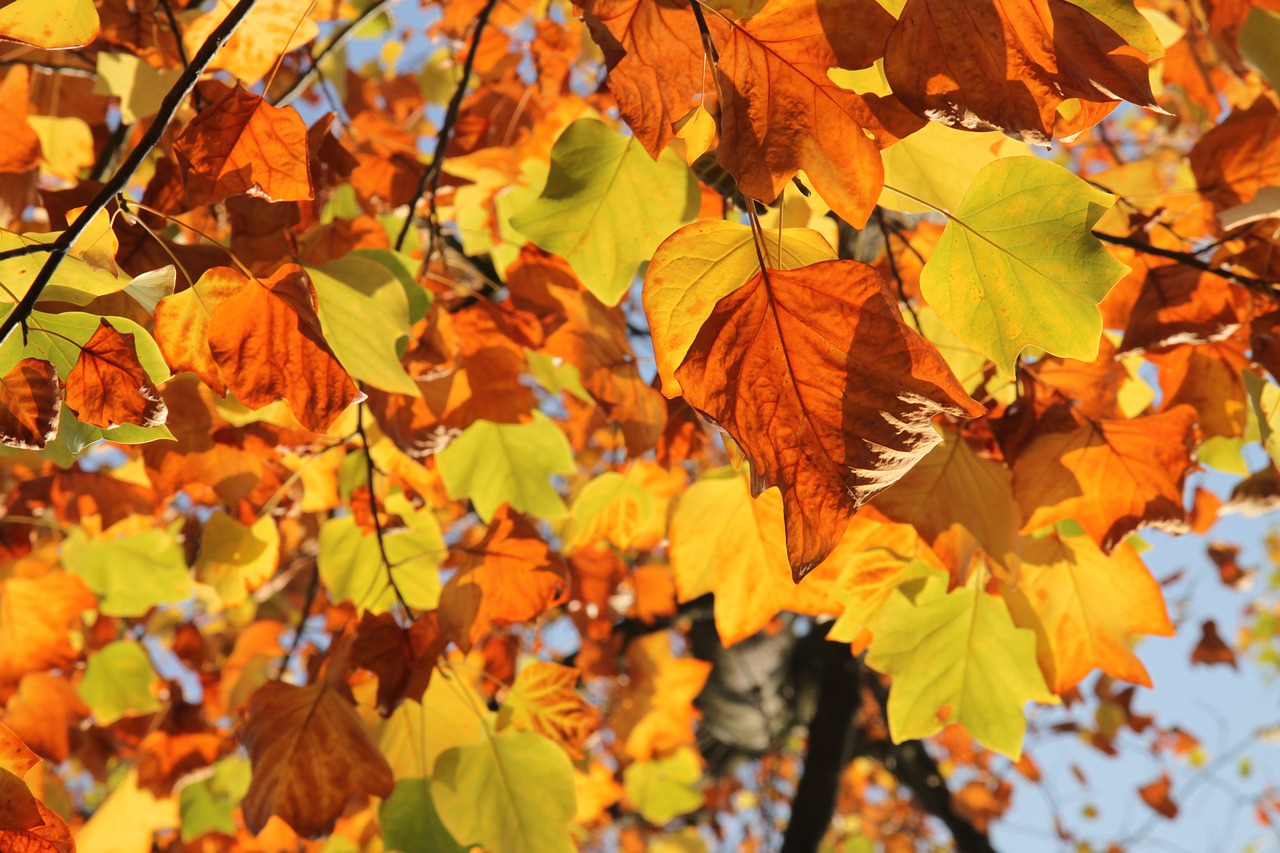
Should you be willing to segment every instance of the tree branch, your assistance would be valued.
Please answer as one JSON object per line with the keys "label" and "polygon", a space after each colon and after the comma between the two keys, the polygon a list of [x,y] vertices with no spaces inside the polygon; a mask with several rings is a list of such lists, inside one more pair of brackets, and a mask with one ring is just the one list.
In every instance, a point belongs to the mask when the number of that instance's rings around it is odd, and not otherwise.
{"label": "tree branch", "polygon": [[401,251],[413,221],[416,207],[430,186],[430,208],[429,221],[433,234],[438,234],[439,226],[436,208],[436,199],[446,150],[470,79],[479,42],[491,14],[497,4],[497,0],[488,0],[478,16],[471,36],[470,47],[462,69],[462,75],[448,104],[443,122],[438,133],[432,161],[420,178],[403,224],[395,242],[395,250]]}
{"label": "tree branch", "polygon": [[1280,281],[1262,278],[1236,273],[1223,267],[1216,266],[1192,253],[1162,248],[1131,237],[1107,234],[1099,231],[1092,231],[1093,236],[1105,243],[1124,246],[1149,255],[1170,259],[1199,270],[1214,274],[1246,288],[1270,296],[1280,295]]}
{"label": "tree branch", "polygon": [[320,63],[331,53],[341,48],[355,35],[356,31],[390,4],[391,0],[378,0],[335,33],[329,41],[316,53],[310,56],[311,66],[295,83],[274,102],[277,107],[285,107],[292,103],[320,74]]}
{"label": "tree branch", "polygon": [[823,645],[822,679],[816,711],[810,725],[803,773],[793,799],[793,809],[784,837],[781,853],[817,853],[834,814],[841,773],[851,758],[857,729],[852,723],[860,705],[861,687],[861,664],[852,654],[848,644],[829,641]]}
{"label": "tree branch", "polygon": [[27,330],[26,322],[44,290],[73,245],[100,211],[104,210],[114,197],[124,190],[132,176],[158,143],[178,110],[218,51],[256,4],[258,0],[240,0],[200,47],[188,66],[166,95],[150,126],[130,155],[79,216],[50,246],[42,247],[51,253],[16,307],[0,323],[0,343],[6,340],[11,332],[21,324],[25,341]]}

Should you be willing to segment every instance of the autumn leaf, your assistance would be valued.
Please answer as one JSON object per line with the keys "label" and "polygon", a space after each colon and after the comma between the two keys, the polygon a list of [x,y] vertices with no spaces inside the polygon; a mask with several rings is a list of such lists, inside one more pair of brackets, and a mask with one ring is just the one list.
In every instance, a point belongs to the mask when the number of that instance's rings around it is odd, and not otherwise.
{"label": "autumn leaf", "polygon": [[440,601],[442,630],[463,648],[468,649],[494,626],[504,626],[532,620],[560,600],[567,588],[567,571],[559,557],[538,534],[528,519],[504,505],[494,516],[484,537],[473,546],[456,546],[457,571],[444,586]]}
{"label": "autumn leaf", "polygon": [[20,832],[44,825],[37,799],[22,779],[40,760],[11,729],[0,723],[0,833]]}
{"label": "autumn leaf", "polygon": [[1210,665],[1228,665],[1235,669],[1239,668],[1235,653],[1219,634],[1215,620],[1210,619],[1202,621],[1201,630],[1201,636],[1192,652],[1190,659],[1193,664]]}
{"label": "autumn leaf", "polygon": [[5,446],[26,449],[42,449],[57,433],[61,403],[61,387],[54,366],[47,361],[33,358],[20,360],[5,376],[0,377],[0,440]]}
{"label": "autumn leaf", "polygon": [[309,429],[323,432],[347,406],[363,397],[332,353],[322,333],[305,273],[296,265],[285,265],[266,281],[247,282],[214,306],[208,328],[208,344],[212,358],[228,388],[246,405],[258,409],[282,398],[287,399],[296,418]]}
{"label": "autumn leaf", "polygon": [[132,334],[119,332],[104,318],[94,334],[84,345],[74,367],[66,379],[66,404],[83,422],[106,429],[122,424],[132,424],[145,428],[162,425],[167,417],[167,407],[158,389],[150,379],[138,358]]}
{"label": "autumn leaf", "polygon": [[551,483],[550,477],[576,470],[571,449],[562,432],[544,415],[539,412],[531,423],[509,425],[480,420],[475,422],[437,456],[441,476],[451,496],[471,499],[479,516],[485,520],[493,518],[499,507],[505,504],[518,511],[542,517],[556,517],[566,513],[566,507]]}
{"label": "autumn leaf", "polygon": [[1172,781],[1168,773],[1163,773],[1158,779],[1139,788],[1138,792],[1144,802],[1151,808],[1163,817],[1169,820],[1174,820],[1179,812],[1179,807],[1171,798]]}
{"label": "autumn leaf", "polygon": [[276,108],[238,85],[227,91],[192,120],[174,143],[174,152],[182,166],[187,202],[193,206],[216,203],[238,193],[248,193],[272,202],[311,199],[314,194],[307,151],[306,127],[298,113],[291,108]]}
{"label": "autumn leaf", "polygon": [[1029,533],[1067,518],[1077,522],[1108,553],[1130,533],[1150,524],[1178,531],[1186,528],[1187,520],[1182,498],[1185,479],[1194,464],[1193,452],[1197,443],[1195,410],[1189,406],[1178,406],[1166,412],[1130,420],[1089,420],[1072,431],[1038,436],[1019,456],[1013,468],[1013,492],[1025,518],[1022,529]]}
{"label": "autumn leaf", "polygon": [[977,741],[1015,760],[1020,756],[1026,724],[1021,707],[1028,701],[1053,702],[1057,699],[1048,689],[1035,658],[1035,639],[1031,632],[1016,627],[1002,598],[968,586],[948,592],[946,572],[932,571],[920,585],[900,587],[885,603],[873,627],[875,637],[867,656],[867,665],[894,678],[887,711],[891,734],[895,742],[932,735],[946,723],[960,723]]}
{"label": "autumn leaf", "polygon": [[486,742],[449,749],[436,761],[430,792],[446,828],[455,839],[465,839],[464,843],[515,853],[568,853],[576,848],[570,839],[569,826],[575,808],[572,769],[568,756],[553,741],[531,732],[506,732],[487,737]]}
{"label": "autumn leaf", "polygon": [[1103,325],[1097,305],[1127,269],[1110,255],[1090,230],[1114,200],[1057,165],[1034,156],[997,159],[979,171],[958,209],[952,211],[941,239],[921,274],[921,292],[946,327],[962,341],[992,359],[1008,375],[1024,347],[1035,346],[1061,356],[1090,361],[1096,356]]}
{"label": "autumn leaf", "polygon": [[[211,67],[225,69],[237,77],[244,86],[253,86],[270,73],[281,55],[313,41],[319,33],[318,24],[311,18],[308,7],[289,0],[262,0],[245,17],[244,22],[217,54]],[[197,50],[236,5],[232,0],[219,0],[214,7],[198,16],[182,30],[181,35],[190,52]]]}
{"label": "autumn leaf", "polygon": [[885,72],[892,90],[902,103],[921,116],[969,130],[1001,130],[1035,144],[1049,146],[1059,105],[1068,98],[1100,104],[1123,100],[1158,110],[1149,84],[1147,56],[1129,45],[1113,30],[1078,6],[1063,0],[1018,0],[1004,3],[993,0],[907,0],[885,47]]}
{"label": "autumn leaf", "polygon": [[37,800],[36,807],[42,824],[20,831],[0,831],[0,844],[4,849],[20,853],[76,853],[77,845],[70,828],[61,816]]}
{"label": "autumn leaf", "polygon": [[10,577],[0,582],[0,646],[6,650],[0,661],[0,685],[13,684],[27,673],[68,666],[79,658],[79,650],[72,645],[68,628],[74,619],[78,621],[82,612],[94,609],[97,601],[81,579],[71,574],[58,572],[42,577]]}
{"label": "autumn leaf", "polygon": [[201,548],[193,567],[198,580],[214,587],[225,605],[232,608],[243,605],[251,592],[264,584],[276,570],[280,551],[280,538],[274,518],[265,517],[250,525],[241,524],[223,512],[217,511],[206,521],[202,535]]}
{"label": "autumn leaf", "polygon": [[725,647],[738,643],[765,627],[781,610],[816,615],[838,611],[840,605],[829,594],[836,573],[820,567],[798,584],[793,581],[786,550],[782,502],[777,491],[769,489],[753,501],[745,478],[730,472],[702,479],[683,492],[671,521],[670,552],[679,601],[686,602],[711,592],[715,593],[715,623],[718,636]]}
{"label": "autumn leaf", "polygon": [[[761,269],[755,236],[750,227],[722,220],[702,221],[681,228],[665,240],[654,253],[644,280],[643,302],[654,343],[655,357],[664,395],[672,398],[681,392],[676,372],[718,302],[752,280]],[[777,240],[765,240],[762,247],[769,269],[792,270],[836,258],[835,251],[817,231],[785,228]]]}
{"label": "autumn leaf", "polygon": [[580,672],[576,669],[545,661],[532,661],[521,669],[504,703],[501,716],[508,717],[515,727],[540,734],[560,745],[572,758],[579,759],[583,757],[583,742],[599,722],[599,714],[576,690]]}
{"label": "autumn leaf", "polygon": [[745,285],[719,301],[677,372],[686,400],[733,436],[752,463],[752,493],[758,495],[769,485],[781,488],[786,517],[788,556],[797,580],[829,554],[858,507],[902,476],[940,440],[930,421],[938,414],[975,417],[984,410],[964,392],[935,348],[904,324],[874,268],[852,261],[831,261],[794,271],[762,270]]}
{"label": "autumn leaf", "polygon": [[373,796],[390,797],[395,783],[392,772],[353,706],[328,680],[301,687],[280,682],[268,682],[254,694],[243,739],[253,765],[252,781],[243,803],[246,825],[256,835],[274,814],[303,836],[326,835],[352,798]]}
{"label": "autumn leaf", "polygon": [[1001,587],[1016,625],[1036,631],[1038,660],[1051,690],[1060,694],[1076,686],[1095,666],[1115,678],[1152,686],[1145,667],[1131,649],[1132,640],[1144,635],[1172,636],[1174,631],[1158,584],[1133,548],[1123,543],[1107,556],[1087,537],[1053,534],[1026,542],[1022,549],[1022,562],[1017,587]]}
{"label": "autumn leaf", "polygon": [[827,75],[829,67],[863,68],[879,58],[893,22],[889,14],[872,0],[773,0],[756,16],[728,23],[726,35],[712,34],[720,53],[721,141],[716,153],[721,164],[736,178],[740,192],[771,203],[801,168],[814,189],[840,217],[856,228],[863,228],[879,196],[884,171],[875,144],[863,130],[878,124],[863,98],[836,85]]}
{"label": "autumn leaf", "polygon": [[100,30],[100,18],[92,0],[58,0],[52,4],[31,0],[17,0],[0,11],[0,38],[48,50],[84,47],[94,41]]}
{"label": "autumn leaf", "polygon": [[105,727],[126,717],[144,716],[159,710],[162,705],[158,692],[159,680],[146,650],[137,642],[130,640],[119,640],[108,645],[90,655],[82,679],[77,687],[77,694],[89,709],[98,724]]}
{"label": "autumn leaf", "polygon": [[616,305],[630,288],[640,263],[648,258],[667,235],[690,220],[698,209],[697,180],[674,152],[664,152],[654,161],[634,137],[621,136],[596,119],[580,119],[564,131],[551,151],[551,169],[541,195],[511,218],[511,225],[543,249],[564,257],[589,291],[607,305]]}
{"label": "autumn leaf", "polygon": [[705,803],[705,796],[698,787],[703,775],[703,769],[697,753],[689,747],[680,747],[669,756],[631,763],[624,771],[624,781],[627,797],[644,819],[661,827],[679,816],[695,811]]}
{"label": "autumn leaf", "polygon": [[1189,159],[1199,190],[1221,210],[1252,201],[1262,188],[1280,186],[1280,113],[1270,98],[1259,98],[1246,109],[1235,109],[1227,119],[1204,134],[1190,151]]}

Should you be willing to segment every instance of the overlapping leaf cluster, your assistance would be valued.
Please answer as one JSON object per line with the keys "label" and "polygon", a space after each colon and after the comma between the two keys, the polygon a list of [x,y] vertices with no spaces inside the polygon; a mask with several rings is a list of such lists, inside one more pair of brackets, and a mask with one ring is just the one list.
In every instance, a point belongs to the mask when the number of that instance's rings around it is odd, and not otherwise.
{"label": "overlapping leaf cluster", "polygon": [[[701,845],[688,828],[728,806],[733,783],[704,781],[694,702],[713,666],[688,654],[685,630],[708,599],[719,645],[791,630],[790,613],[813,618],[865,668],[866,737],[884,745],[925,738],[977,776],[954,797],[977,834],[1008,805],[1008,784],[982,744],[1036,779],[1023,751],[1027,704],[1079,700],[1082,680],[1099,669],[1098,706],[1138,727],[1116,680],[1151,686],[1135,644],[1175,630],[1137,531],[1209,529],[1220,502],[1184,488],[1200,463],[1245,476],[1240,447],[1257,438],[1278,451],[1280,125],[1270,39],[1280,32],[1276,3],[1085,0],[446,1],[421,12],[379,2],[19,0],[0,10],[0,225],[0,471],[5,495],[0,513],[0,848],[39,851],[253,850],[560,851],[594,843]],[[882,764],[849,766],[839,808],[860,815],[863,839],[893,844],[934,832]],[[1247,477],[1239,500],[1273,500],[1280,479],[1272,468]],[[794,751],[777,741],[761,752],[794,777]],[[1117,729],[1100,713],[1093,743],[1110,750]]]}

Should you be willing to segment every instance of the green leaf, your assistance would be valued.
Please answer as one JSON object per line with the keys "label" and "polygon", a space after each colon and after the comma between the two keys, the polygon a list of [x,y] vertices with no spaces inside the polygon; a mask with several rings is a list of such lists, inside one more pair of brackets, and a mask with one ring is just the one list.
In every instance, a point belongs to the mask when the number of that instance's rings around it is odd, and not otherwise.
{"label": "green leaf", "polygon": [[275,571],[278,565],[280,546],[279,533],[274,519],[268,515],[259,519],[252,525],[243,525],[220,510],[214,512],[205,523],[201,538],[200,551],[193,568],[199,581],[215,588],[225,606],[234,608],[246,603],[248,590],[261,586]]}
{"label": "green leaf", "polygon": [[[602,532],[623,536],[641,529],[654,515],[656,508],[654,497],[649,491],[629,480],[625,474],[609,470],[592,479],[579,490],[572,503],[570,524],[563,537],[572,547],[586,547],[596,544]],[[609,540],[615,546],[624,549],[630,547],[630,537],[624,541]]]}
{"label": "green leaf", "polygon": [[319,267],[306,267],[318,299],[318,313],[326,339],[339,361],[352,377],[389,392],[418,396],[420,391],[399,360],[410,333],[408,297],[399,279],[389,268],[368,258],[349,255]]}
{"label": "green leaf", "polygon": [[[68,312],[53,314],[33,310],[28,322],[30,328],[27,345],[23,347],[21,335],[11,335],[0,347],[0,373],[7,373],[21,358],[32,357],[50,360],[63,380],[67,377],[78,359],[83,346],[92,336],[104,318],[121,334],[132,334],[139,360],[151,380],[159,385],[171,378],[170,370],[152,336],[139,324],[123,317],[98,315],[82,312]],[[130,282],[121,279],[121,288]]]}
{"label": "green leaf", "polygon": [[1131,46],[1145,53],[1153,60],[1164,56],[1165,50],[1152,24],[1135,6],[1132,0],[1066,0],[1072,4],[1086,11],[1107,25]]}
{"label": "green leaf", "polygon": [[962,341],[992,359],[1002,371],[1011,375],[1015,359],[1025,346],[1034,346],[1064,357],[1091,362],[1097,355],[1103,324],[1097,304],[1127,271],[1091,233],[1091,228],[1114,201],[1114,197],[1093,188],[1064,168],[1034,156],[998,159],[981,170],[950,219],[935,250],[921,274],[921,291],[945,326]]}
{"label": "green leaf", "polygon": [[[62,302],[83,306],[102,296],[118,292],[131,283],[127,276],[117,277],[106,271],[92,268],[82,258],[67,254],[63,259],[54,278],[41,293],[40,302]],[[25,294],[49,255],[43,252],[0,260],[0,282],[4,287],[0,291],[0,302],[15,302]],[[0,252],[13,250],[33,243],[52,244],[62,232],[19,235],[8,231],[0,231]]]}
{"label": "green leaf", "polygon": [[[351,516],[329,520],[321,527],[317,560],[320,575],[330,596],[335,602],[352,601],[358,609],[379,613],[389,610],[397,602],[375,535],[364,531]],[[438,603],[441,587],[438,568],[447,551],[434,517],[427,514],[433,526],[385,532],[384,539],[387,556],[392,563],[391,576],[408,604],[417,610],[433,610]]]}
{"label": "green leaf", "polygon": [[523,424],[500,424],[478,419],[436,456],[439,471],[451,499],[470,498],[481,518],[487,523],[501,504],[506,503],[519,512],[543,518],[553,518],[565,514],[566,506],[549,479],[553,476],[573,473],[576,469],[572,448],[559,428],[543,414],[535,412],[535,421]]}
{"label": "green leaf", "polygon": [[1273,461],[1280,460],[1280,387],[1268,382],[1247,369],[1243,374],[1244,384],[1250,397],[1258,422],[1262,445]]}
{"label": "green leaf", "polygon": [[88,587],[101,597],[99,609],[104,615],[124,617],[144,616],[155,605],[181,602],[192,593],[192,584],[181,545],[171,530],[153,529],[129,536],[112,538],[91,538],[79,527],[71,529],[61,548],[61,560],[66,569],[82,577]]}
{"label": "green leaf", "polygon": [[687,746],[679,748],[668,757],[632,763],[624,770],[624,785],[628,799],[646,820],[657,825],[664,825],[677,817],[694,811],[701,807],[706,799],[697,786],[702,777],[702,768],[697,753]]}
{"label": "green leaf", "polygon": [[562,359],[526,348],[529,374],[544,388],[552,394],[559,394],[563,389],[590,406],[597,403],[582,384],[580,370],[578,366]]}
{"label": "green leaf", "polygon": [[209,832],[233,836],[237,833],[234,812],[247,791],[251,780],[251,763],[246,757],[231,755],[214,764],[212,774],[182,787],[179,793],[179,801],[181,837],[184,842],[190,842]]}
{"label": "green leaf", "polygon": [[1001,158],[1031,154],[1028,145],[999,132],[979,133],[954,129],[937,122],[929,122],[924,127],[882,151],[885,173],[885,186],[878,201],[881,206],[908,213],[922,213],[937,209],[953,211],[959,208],[971,183],[984,167]]}
{"label": "green leaf", "polygon": [[426,316],[432,300],[431,294],[417,280],[418,262],[408,255],[391,249],[379,249],[365,248],[352,251],[345,257],[365,258],[378,263],[393,273],[404,287],[409,307],[409,325],[414,324]]}
{"label": "green leaf", "polygon": [[467,849],[458,844],[444,826],[431,796],[429,780],[420,778],[398,780],[391,796],[382,802],[379,813],[384,850],[402,853],[463,853]]}
{"label": "green leaf", "polygon": [[162,705],[153,688],[159,681],[144,648],[133,640],[121,640],[109,644],[89,656],[84,675],[77,687],[77,693],[90,709],[99,725],[107,726],[126,716],[139,716],[159,710]]}
{"label": "green leaf", "polygon": [[655,162],[634,137],[621,135],[596,119],[580,119],[567,128],[553,146],[548,180],[539,198],[512,217],[511,225],[543,249],[564,257],[589,291],[607,304],[616,305],[629,289],[641,262],[647,260],[666,236],[696,216],[700,201],[698,182],[677,153],[666,149]]}
{"label": "green leaf", "polygon": [[509,731],[493,736],[484,742],[449,749],[438,758],[429,789],[445,826],[453,837],[465,845],[480,845],[490,853],[571,853],[576,849],[569,830],[575,811],[575,794],[571,761],[565,752],[551,740],[534,733]]}
{"label": "green leaf", "polygon": [[1015,627],[1004,599],[968,586],[947,593],[948,573],[933,569],[923,581],[911,580],[892,593],[872,626],[874,635],[866,661],[869,666],[894,678],[888,704],[890,732],[894,742],[928,737],[940,731],[945,723],[959,723],[983,745],[1017,760],[1021,753],[1026,724],[1022,708],[1027,701],[1056,702],[1056,698],[1048,689],[1036,659],[1035,633]]}
{"label": "green leaf", "polygon": [[1238,45],[1241,54],[1246,61],[1256,68],[1261,75],[1274,88],[1280,87],[1280,52],[1276,49],[1280,41],[1280,15],[1255,5],[1249,12],[1239,32]]}

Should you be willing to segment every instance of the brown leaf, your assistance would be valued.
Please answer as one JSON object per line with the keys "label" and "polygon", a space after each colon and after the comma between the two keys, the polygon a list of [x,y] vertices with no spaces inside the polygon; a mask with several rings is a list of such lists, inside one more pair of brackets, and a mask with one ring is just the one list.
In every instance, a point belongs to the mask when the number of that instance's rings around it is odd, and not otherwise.
{"label": "brown leaf", "polygon": [[1151,808],[1167,819],[1172,820],[1177,817],[1180,808],[1172,800],[1170,796],[1172,782],[1168,773],[1162,773],[1161,777],[1155,781],[1139,788],[1139,793],[1144,802]]}
{"label": "brown leaf", "polygon": [[1243,302],[1244,291],[1224,278],[1180,264],[1172,264],[1152,269],[1147,276],[1138,299],[1134,306],[1118,352],[1122,355],[1180,344],[1204,344],[1227,337],[1239,326],[1248,309]]}
{"label": "brown leaf", "polygon": [[1071,432],[1041,435],[1020,454],[1013,469],[1013,490],[1024,516],[1023,531],[1029,533],[1066,518],[1079,522],[1098,545],[1108,552],[1127,535],[1149,524],[1184,531],[1189,524],[1181,497],[1186,476],[1194,464],[1193,452],[1196,445],[1196,411],[1187,405],[1163,413],[1129,420],[1100,420],[1087,422]]}
{"label": "brown leaf", "polygon": [[40,450],[56,435],[59,421],[61,390],[56,370],[50,362],[27,357],[18,362],[0,381],[0,444],[11,447]]}
{"label": "brown leaf", "polygon": [[237,85],[197,115],[174,142],[174,152],[182,167],[187,201],[192,207],[220,202],[233,194],[249,192],[271,201],[304,200],[314,198],[309,164],[306,126],[295,109],[273,107],[262,98]]}
{"label": "brown leaf", "polygon": [[1217,209],[1221,210],[1251,201],[1261,188],[1280,185],[1280,112],[1269,97],[1259,97],[1247,110],[1235,109],[1228,118],[1201,137],[1190,153],[1189,160],[1201,193],[1211,200]]}
{"label": "brown leaf", "polygon": [[122,424],[152,427],[165,423],[168,412],[164,399],[139,361],[132,333],[120,333],[106,319],[102,319],[93,335],[84,345],[66,381],[66,405],[81,421],[105,429]]}
{"label": "brown leaf", "polygon": [[1059,104],[1070,98],[1104,104],[1121,99],[1155,109],[1146,57],[1099,20],[1067,0],[908,0],[885,46],[885,74],[894,93],[908,109],[926,118],[969,130],[1002,130],[1031,144],[1049,145]]}
{"label": "brown leaf", "polygon": [[1220,579],[1225,586],[1235,589],[1241,589],[1246,587],[1256,573],[1256,570],[1247,570],[1240,567],[1238,560],[1241,551],[1240,547],[1221,542],[1211,542],[1207,548],[1207,555],[1217,567]]}
{"label": "brown leaf", "polygon": [[1215,620],[1204,620],[1201,629],[1201,637],[1192,652],[1190,659],[1193,664],[1200,664],[1209,666],[1222,664],[1230,666],[1234,669],[1239,669],[1235,653],[1219,634]]}
{"label": "brown leaf", "polygon": [[466,651],[494,626],[500,627],[533,620],[563,598],[568,586],[568,573],[561,559],[538,534],[530,521],[504,504],[495,514],[483,539],[473,546],[454,546],[458,570],[443,587],[439,604],[440,622],[444,634]]}
{"label": "brown leaf", "polygon": [[260,688],[251,699],[249,722],[242,737],[252,762],[252,781],[242,804],[247,828],[256,835],[275,814],[302,836],[313,837],[328,834],[351,799],[372,796],[389,797],[395,784],[392,772],[351,702],[344,698],[333,684],[324,681],[303,687],[273,681]]}
{"label": "brown leaf", "polygon": [[287,399],[296,418],[309,430],[324,431],[347,406],[364,398],[327,345],[316,313],[311,288],[301,267],[286,263],[269,280],[247,283],[215,306],[208,328],[208,346],[222,377],[239,401],[252,408],[261,408],[281,398]]}
{"label": "brown leaf", "polygon": [[62,817],[47,807],[43,802],[37,801],[36,806],[43,825],[21,831],[0,831],[0,848],[9,853],[75,853],[76,845],[70,829]]}
{"label": "brown leaf", "polygon": [[752,493],[758,495],[768,486],[779,486],[785,507],[788,555],[797,581],[832,551],[859,506],[900,478],[940,440],[931,423],[938,413],[975,417],[986,411],[967,395],[933,345],[904,324],[897,306],[873,267],[854,261],[829,261],[791,271],[767,270],[719,301],[676,373],[688,402],[726,430],[741,447],[752,464]]}

